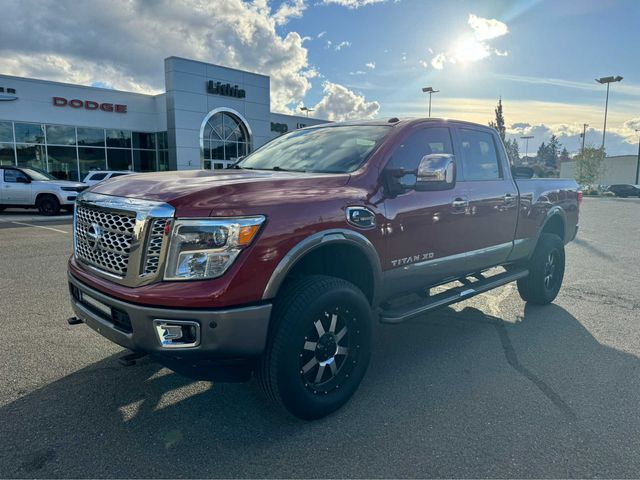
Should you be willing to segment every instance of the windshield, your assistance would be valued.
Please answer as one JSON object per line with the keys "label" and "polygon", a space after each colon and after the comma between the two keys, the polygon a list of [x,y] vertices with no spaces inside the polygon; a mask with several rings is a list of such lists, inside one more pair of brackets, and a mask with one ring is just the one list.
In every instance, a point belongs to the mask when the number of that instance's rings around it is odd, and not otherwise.
{"label": "windshield", "polygon": [[385,136],[391,132],[391,126],[361,126],[331,126],[293,131],[268,143],[239,162],[236,167],[245,169],[300,171],[319,173],[345,173],[354,171],[362,165],[369,155]]}
{"label": "windshield", "polygon": [[56,180],[56,178],[44,171],[38,169],[38,170],[30,168],[23,168],[22,171],[31,178],[31,180],[37,181],[41,181]]}

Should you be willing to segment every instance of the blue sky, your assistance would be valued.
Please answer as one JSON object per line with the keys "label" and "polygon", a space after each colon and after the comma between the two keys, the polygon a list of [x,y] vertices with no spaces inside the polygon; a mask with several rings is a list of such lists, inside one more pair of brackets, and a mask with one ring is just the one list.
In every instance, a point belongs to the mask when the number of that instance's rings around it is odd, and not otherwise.
{"label": "blue sky", "polygon": [[[596,83],[593,78],[614,74],[624,76],[622,83],[611,85],[608,127],[624,136],[633,132],[623,124],[640,117],[640,2],[636,0],[624,1],[559,1],[429,2],[422,0],[404,0],[397,2],[381,2],[354,9],[339,5],[316,4],[282,27],[283,31],[296,31],[305,38],[310,61],[324,76],[380,103],[379,116],[426,114],[427,96],[420,91],[421,86],[432,85],[441,92],[433,96],[433,115],[464,118],[485,122],[491,118],[493,104],[502,95],[507,123],[558,125],[558,130],[565,132],[565,142],[569,150],[576,150],[578,141],[576,133],[585,122],[592,126],[586,140],[597,145],[600,141],[606,88]],[[469,24],[469,15],[501,21],[509,32],[485,42],[498,52],[479,60],[445,64],[442,69],[435,69],[430,62],[438,52],[447,52],[460,38],[470,35],[473,31]],[[613,135],[609,149],[613,153],[632,153],[636,147]],[[322,95],[321,89],[312,89],[305,99],[306,104],[315,104]],[[342,42],[350,42],[349,46],[336,51],[334,47]],[[371,62],[376,63],[373,70],[365,65]]]}
{"label": "blue sky", "polygon": [[0,22],[0,73],[154,94],[164,91],[163,58],[178,56],[270,75],[272,111],[299,114],[302,104],[315,109],[314,116],[332,120],[400,116],[426,116],[428,97],[420,91],[424,85],[441,90],[433,98],[433,115],[487,123],[491,119],[498,97],[502,96],[509,137],[533,134],[530,151],[555,133],[570,152],[577,152],[583,123],[588,123],[587,144],[600,145],[606,87],[596,84],[593,78],[621,74],[625,80],[612,86],[607,131],[608,154],[636,154],[640,114],[640,0],[525,0],[521,1],[387,0],[105,0],[4,0]]}

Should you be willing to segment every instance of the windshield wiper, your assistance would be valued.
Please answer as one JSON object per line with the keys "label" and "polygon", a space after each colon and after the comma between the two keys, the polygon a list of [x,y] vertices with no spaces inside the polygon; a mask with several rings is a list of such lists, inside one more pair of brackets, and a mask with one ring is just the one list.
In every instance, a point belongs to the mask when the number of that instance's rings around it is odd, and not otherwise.
{"label": "windshield wiper", "polygon": [[306,173],[306,170],[302,170],[288,169],[283,168],[279,166],[275,166],[270,170],[276,171],[295,172],[302,173]]}

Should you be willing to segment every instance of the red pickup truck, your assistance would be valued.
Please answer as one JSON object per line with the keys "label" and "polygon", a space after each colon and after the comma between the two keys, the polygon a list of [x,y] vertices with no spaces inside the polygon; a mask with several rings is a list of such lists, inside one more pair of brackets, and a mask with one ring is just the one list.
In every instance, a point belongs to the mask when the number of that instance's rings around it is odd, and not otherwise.
{"label": "red pickup truck", "polygon": [[99,184],[79,195],[75,211],[74,253],[69,262],[68,276],[75,323],[83,322],[110,340],[133,351],[125,360],[148,354],[175,371],[198,378],[246,381],[255,373],[268,396],[300,418],[315,419],[335,411],[353,395],[365,373],[370,356],[372,322],[398,323],[516,280],[522,299],[541,305],[554,300],[563,280],[565,260],[564,245],[576,236],[581,195],[574,180],[531,179],[528,169],[511,169],[502,143],[493,128],[460,121],[431,119],[393,120],[328,124],[298,130],[274,139],[227,170],[173,172],[127,176]]}

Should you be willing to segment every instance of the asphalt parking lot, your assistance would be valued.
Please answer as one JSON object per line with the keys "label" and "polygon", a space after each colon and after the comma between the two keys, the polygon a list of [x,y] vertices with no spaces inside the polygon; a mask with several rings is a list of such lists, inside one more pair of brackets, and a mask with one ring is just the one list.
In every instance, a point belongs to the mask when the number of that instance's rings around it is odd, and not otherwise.
{"label": "asphalt parking lot", "polygon": [[578,239],[567,247],[567,269],[563,289],[555,303],[546,307],[526,306],[512,284],[407,324],[378,327],[370,368],[358,392],[344,409],[320,421],[307,424],[271,407],[262,397],[256,384],[217,384],[188,380],[144,359],[133,367],[121,367],[116,360],[124,352],[83,325],[72,327],[65,322],[71,314],[64,268],[71,251],[72,229],[70,218],[16,220],[17,214],[0,214],[0,312],[3,343],[0,359],[0,477],[606,477],[637,477],[640,470],[640,248],[640,199],[584,199]]}

